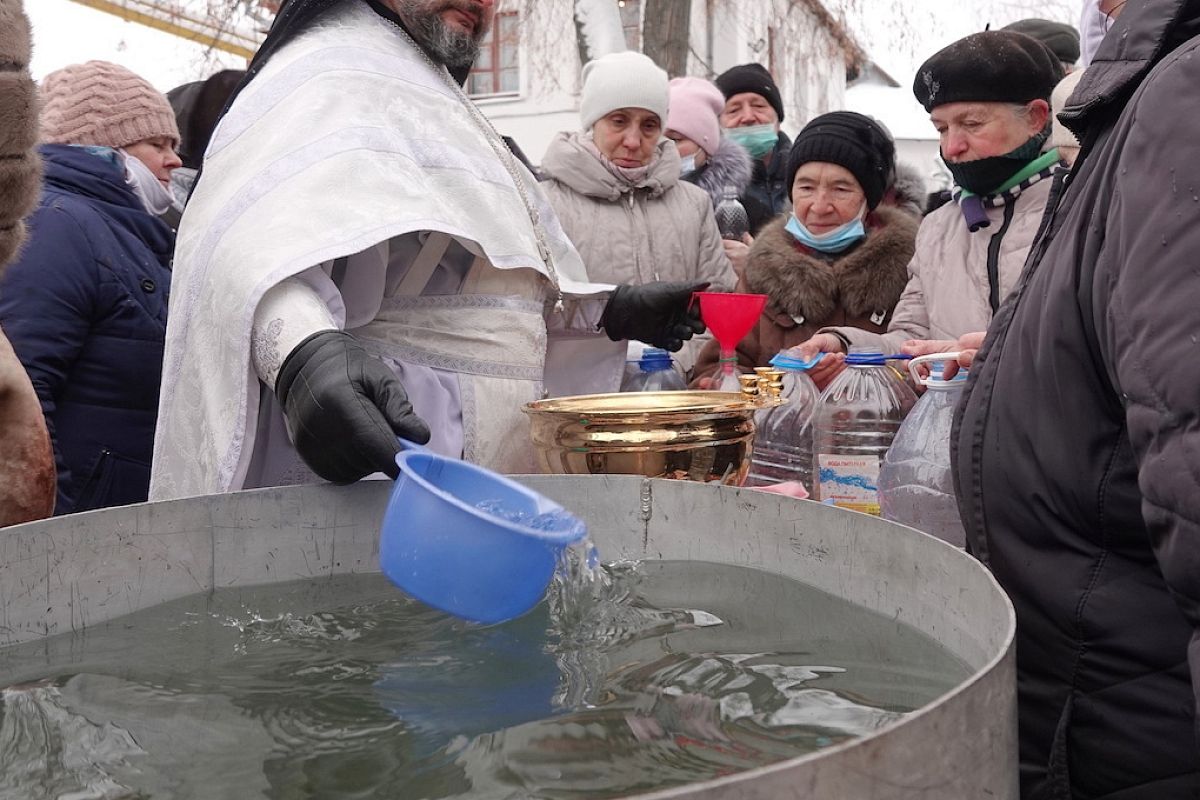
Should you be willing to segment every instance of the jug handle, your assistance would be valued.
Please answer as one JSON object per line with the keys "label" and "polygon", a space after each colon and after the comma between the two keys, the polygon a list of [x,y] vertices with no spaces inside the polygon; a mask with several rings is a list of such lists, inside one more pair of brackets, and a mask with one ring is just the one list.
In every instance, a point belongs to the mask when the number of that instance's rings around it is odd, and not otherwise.
{"label": "jug handle", "polygon": [[959,352],[944,352],[915,357],[910,359],[908,363],[908,369],[913,380],[918,386],[928,387],[930,379],[921,377],[916,369],[917,365],[928,362],[957,360],[960,354]]}
{"label": "jug handle", "polygon": [[410,451],[420,453],[428,453],[433,452],[427,447],[416,443],[398,436],[397,439],[402,451]]}

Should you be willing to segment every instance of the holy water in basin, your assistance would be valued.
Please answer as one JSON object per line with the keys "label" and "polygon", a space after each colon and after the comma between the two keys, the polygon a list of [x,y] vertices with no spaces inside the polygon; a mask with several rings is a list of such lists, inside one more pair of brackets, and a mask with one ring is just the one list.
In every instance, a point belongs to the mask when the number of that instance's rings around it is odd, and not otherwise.
{"label": "holy water in basin", "polygon": [[[4,695],[2,797],[24,776],[72,774],[39,766],[38,743],[59,735],[67,745],[53,755],[100,791],[138,783],[156,797],[226,797],[388,797],[479,796],[599,797],[647,791],[652,785],[681,784],[654,797],[898,797],[1015,796],[1010,609],[985,573],[959,552],[885,522],[751,492],[626,478],[533,478],[528,481],[583,515],[605,557],[650,559],[629,588],[601,647],[550,635],[546,608],[503,627],[473,629],[402,601],[375,575],[245,588],[258,583],[373,569],[372,536],[388,487],[308,487],[119,509],[19,527],[0,537],[1,641],[38,643],[0,649],[0,684],[14,687]],[[751,565],[819,585],[890,616],[883,619],[779,576],[746,571]],[[237,588],[152,607],[207,585]],[[81,636],[39,640],[40,635],[91,625]],[[149,609],[105,628],[98,623],[139,607]],[[125,625],[133,619],[166,632],[155,637]],[[933,634],[952,655],[897,621]],[[945,695],[957,663],[966,681]]]}

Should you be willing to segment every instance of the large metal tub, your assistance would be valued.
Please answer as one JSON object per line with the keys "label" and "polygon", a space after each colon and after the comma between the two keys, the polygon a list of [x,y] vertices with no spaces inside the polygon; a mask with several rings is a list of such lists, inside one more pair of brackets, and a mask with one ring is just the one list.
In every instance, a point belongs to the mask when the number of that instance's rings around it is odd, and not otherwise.
{"label": "large metal tub", "polygon": [[[868,516],[755,491],[627,476],[534,476],[522,479],[587,519],[593,537],[607,558],[694,559],[747,566],[790,576],[894,618],[928,634],[970,666],[975,673],[953,691],[877,734],[761,769],[651,794],[643,798],[737,798],[741,800],[811,800],[1017,798],[1014,613],[996,582],[972,558],[935,539]],[[0,530],[0,646],[81,630],[130,612],[214,588],[377,571],[377,531],[391,483],[367,482],[349,487],[316,486],[265,490],[111,509]],[[761,609],[763,616],[794,613],[794,609]],[[3,653],[0,649],[0,685],[5,684]]]}

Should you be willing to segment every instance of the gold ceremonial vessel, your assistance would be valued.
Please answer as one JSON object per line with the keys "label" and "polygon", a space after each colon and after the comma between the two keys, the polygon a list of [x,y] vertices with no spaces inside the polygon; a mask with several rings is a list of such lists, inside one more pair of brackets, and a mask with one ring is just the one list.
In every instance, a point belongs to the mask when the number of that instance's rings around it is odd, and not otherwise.
{"label": "gold ceremonial vessel", "polygon": [[750,469],[756,411],[782,402],[774,388],[762,383],[763,395],[758,381],[743,381],[743,393],[710,391],[633,392],[553,398],[526,404],[524,410],[529,416],[540,471],[553,474],[636,474],[651,477],[742,485]]}

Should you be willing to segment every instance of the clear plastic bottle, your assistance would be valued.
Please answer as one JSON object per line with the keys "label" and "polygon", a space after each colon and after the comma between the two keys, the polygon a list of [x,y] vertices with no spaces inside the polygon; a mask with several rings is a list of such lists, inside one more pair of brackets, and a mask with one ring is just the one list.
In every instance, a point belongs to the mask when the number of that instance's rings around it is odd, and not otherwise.
{"label": "clear plastic bottle", "polygon": [[932,361],[930,377],[922,381],[928,388],[901,427],[880,468],[879,483],[881,514],[886,519],[901,523],[933,535],[959,547],[965,547],[965,536],[954,491],[950,460],[950,437],[953,414],[966,378],[966,372],[961,369],[951,381],[943,380],[943,361]]}
{"label": "clear plastic bottle", "polygon": [[715,208],[714,215],[723,239],[741,241],[745,235],[749,233],[749,218],[745,208],[738,198],[737,188],[731,184],[723,187],[722,199]]}
{"label": "clear plastic bottle", "polygon": [[642,356],[636,363],[638,371],[630,373],[622,384],[621,392],[648,392],[686,390],[686,383],[683,376],[676,367],[668,351],[658,348],[643,348]]}
{"label": "clear plastic bottle", "polygon": [[815,498],[841,507],[877,515],[879,511],[878,481],[881,464],[903,421],[916,402],[916,396],[898,372],[892,368],[879,350],[852,347],[846,358],[847,368],[823,391],[815,419],[815,467],[817,471]]}
{"label": "clear plastic bottle", "polygon": [[769,362],[777,368],[785,371],[782,394],[787,404],[758,411],[751,469],[745,485],[752,487],[768,486],[789,481],[796,481],[802,484],[809,495],[813,496],[813,420],[820,398],[820,393],[806,371],[810,365],[780,353]]}

